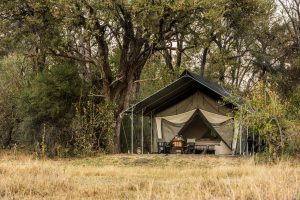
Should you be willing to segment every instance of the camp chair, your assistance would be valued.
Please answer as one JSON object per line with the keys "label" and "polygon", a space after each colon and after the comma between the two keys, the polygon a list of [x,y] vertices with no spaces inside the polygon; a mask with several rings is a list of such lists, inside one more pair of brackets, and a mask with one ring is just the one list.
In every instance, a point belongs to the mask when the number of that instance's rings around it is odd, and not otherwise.
{"label": "camp chair", "polygon": [[171,147],[169,143],[170,142],[166,142],[162,139],[158,139],[157,143],[158,145],[157,144],[158,150],[158,154],[165,153],[163,154],[167,154],[170,153]]}
{"label": "camp chair", "polygon": [[171,146],[170,142],[164,142],[164,153],[166,154],[170,154],[171,152]]}
{"label": "camp chair", "polygon": [[194,138],[188,138],[187,141],[187,143],[185,147],[184,148],[184,153],[188,154],[195,153],[195,145],[196,139]]}
{"label": "camp chair", "polygon": [[164,141],[162,139],[158,139],[157,141],[158,153],[159,154],[163,153],[164,151]]}

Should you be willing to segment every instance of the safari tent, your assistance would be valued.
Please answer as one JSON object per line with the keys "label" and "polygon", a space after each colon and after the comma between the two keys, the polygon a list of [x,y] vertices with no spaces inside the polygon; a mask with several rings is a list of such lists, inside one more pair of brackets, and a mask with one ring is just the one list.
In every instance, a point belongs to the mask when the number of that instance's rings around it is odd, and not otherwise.
{"label": "safari tent", "polygon": [[[242,149],[242,140],[238,144],[239,132],[241,126],[236,118],[234,118],[234,105],[231,103],[224,103],[223,98],[230,96],[230,93],[222,86],[208,81],[196,74],[186,70],[182,74],[178,79],[147,98],[131,106],[126,112],[132,119],[137,116],[142,117],[141,140],[140,148],[143,153],[145,143],[144,138],[145,131],[144,124],[144,117],[148,118],[150,122],[150,137],[146,137],[150,139],[150,153],[157,153],[159,150],[158,146],[160,141],[169,142],[176,136],[180,135],[185,142],[192,139],[194,140],[197,146],[204,146],[213,145],[215,154],[221,155],[237,153],[238,149]],[[131,143],[131,152],[134,151],[132,138]],[[132,137],[133,135],[133,119],[132,121]]]}

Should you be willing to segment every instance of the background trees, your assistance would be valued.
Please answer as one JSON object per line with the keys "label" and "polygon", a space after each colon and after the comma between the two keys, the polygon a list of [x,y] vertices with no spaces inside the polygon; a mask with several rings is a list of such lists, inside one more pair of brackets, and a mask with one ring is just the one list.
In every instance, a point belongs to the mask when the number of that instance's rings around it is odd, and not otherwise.
{"label": "background trees", "polygon": [[[57,127],[66,132],[53,131],[59,136],[49,135],[49,151],[59,144],[65,148],[79,143],[74,140],[74,133],[83,140],[79,133],[87,131],[92,135],[88,143],[95,149],[103,148],[113,152],[118,152],[120,147],[120,137],[121,113],[128,107],[130,102],[146,96],[173,80],[184,68],[188,68],[210,79],[227,85],[242,92],[249,91],[256,82],[262,80],[271,84],[280,92],[282,98],[287,98],[292,93],[289,89],[297,83],[298,65],[299,5],[297,1],[277,2],[266,0],[250,0],[244,1],[222,0],[209,1],[205,0],[189,1],[180,0],[176,1],[145,0],[133,1],[107,1],[81,0],[61,1],[5,0],[0,2],[0,53],[4,71],[0,81],[3,85],[13,80],[8,78],[13,73],[19,84],[12,89],[6,88],[2,89],[1,102],[8,102],[13,105],[2,103],[3,114],[2,118],[15,129],[3,128],[1,136],[7,135],[7,129],[20,135],[27,133],[32,137],[31,145],[41,140],[42,124],[47,123],[52,131]],[[4,147],[13,141],[7,136]],[[106,119],[103,111],[111,114],[112,118]],[[291,102],[298,102],[297,97],[293,96]],[[30,122],[31,128],[24,126],[25,122]],[[12,119],[6,116],[17,116]],[[111,129],[116,131],[111,135]],[[105,127],[105,122],[110,125]]]}

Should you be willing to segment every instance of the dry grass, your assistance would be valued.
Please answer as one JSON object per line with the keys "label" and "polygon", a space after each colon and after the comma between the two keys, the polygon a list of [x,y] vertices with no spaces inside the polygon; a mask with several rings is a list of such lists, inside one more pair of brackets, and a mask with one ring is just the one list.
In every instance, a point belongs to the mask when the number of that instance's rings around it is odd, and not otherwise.
{"label": "dry grass", "polygon": [[281,199],[300,199],[300,165],[295,162],[284,162],[274,165],[255,165],[253,158],[212,157],[204,156],[170,156],[148,155],[140,156],[118,155],[111,156],[103,155],[93,158],[62,160],[36,160],[27,155],[12,155],[3,152],[0,156],[0,199],[7,199],[121,199]]}

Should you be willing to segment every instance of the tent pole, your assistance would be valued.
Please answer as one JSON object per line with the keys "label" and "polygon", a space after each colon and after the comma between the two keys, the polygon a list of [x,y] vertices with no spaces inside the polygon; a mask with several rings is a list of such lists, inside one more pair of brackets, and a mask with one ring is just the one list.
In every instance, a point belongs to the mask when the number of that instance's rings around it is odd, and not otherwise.
{"label": "tent pole", "polygon": [[232,146],[232,151],[233,149],[232,154],[235,155],[233,154],[238,154],[237,147],[238,147],[239,131],[240,131],[239,129],[241,121],[236,117],[234,117],[234,134]]}
{"label": "tent pole", "polygon": [[260,152],[260,144],[261,146],[260,141],[260,135],[258,135],[258,152]]}
{"label": "tent pole", "polygon": [[131,154],[133,154],[133,137],[134,131],[133,128],[134,130],[133,123],[133,116],[134,118],[133,111],[134,107],[132,107],[131,116]]}
{"label": "tent pole", "polygon": [[144,113],[142,109],[141,127],[141,152],[143,155],[144,145],[144,116],[143,118]]}
{"label": "tent pole", "polygon": [[248,145],[248,141],[249,129],[247,125],[247,130],[246,134],[247,132],[246,139],[247,137],[246,142],[247,140],[246,147],[246,155],[248,155],[249,154],[248,149],[249,148]]}
{"label": "tent pole", "polygon": [[253,137],[252,141],[253,139],[252,146],[252,155],[254,155],[254,140],[255,142],[254,134],[254,130],[252,133],[252,139]]}
{"label": "tent pole", "polygon": [[242,153],[242,125],[240,125],[239,129],[240,127],[240,156]]}
{"label": "tent pole", "polygon": [[153,130],[152,117],[152,113],[151,111],[150,118],[150,130],[151,128],[150,133],[150,141],[151,139],[150,143],[152,144],[150,144],[151,148],[150,149],[150,153],[154,152],[153,151]]}

